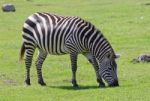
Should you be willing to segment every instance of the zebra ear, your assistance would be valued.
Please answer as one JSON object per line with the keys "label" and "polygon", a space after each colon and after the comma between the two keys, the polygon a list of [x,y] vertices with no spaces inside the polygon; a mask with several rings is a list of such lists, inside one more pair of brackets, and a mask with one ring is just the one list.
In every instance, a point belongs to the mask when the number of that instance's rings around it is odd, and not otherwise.
{"label": "zebra ear", "polygon": [[115,57],[114,56],[112,53],[108,53],[107,56],[110,60],[111,59]]}
{"label": "zebra ear", "polygon": [[119,54],[115,54],[115,59],[120,58],[121,55]]}
{"label": "zebra ear", "polygon": [[120,54],[115,54],[109,53],[111,54],[107,54],[107,57],[110,59],[115,59],[120,58]]}
{"label": "zebra ear", "polygon": [[120,58],[121,55],[119,54],[107,54],[107,57],[110,59],[116,59]]}

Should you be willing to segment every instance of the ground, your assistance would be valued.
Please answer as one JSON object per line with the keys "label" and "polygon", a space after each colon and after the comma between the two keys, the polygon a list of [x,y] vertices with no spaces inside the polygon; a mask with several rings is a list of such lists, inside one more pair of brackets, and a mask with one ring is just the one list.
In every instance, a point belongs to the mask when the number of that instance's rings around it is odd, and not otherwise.
{"label": "ground", "polygon": [[[0,0],[0,6],[4,3],[12,3],[16,5],[16,12],[5,13],[0,10],[0,101],[34,101],[32,100],[41,101],[107,101],[150,101],[150,63],[138,63],[134,64],[130,61],[141,54],[150,54],[150,27],[150,1],[148,0],[81,0],[62,0],[41,0]],[[79,16],[84,19],[91,22],[99,29],[103,32],[104,36],[108,39],[115,51],[117,53],[121,54],[121,58],[117,60],[118,68],[118,74],[120,86],[115,88],[98,88],[96,83],[94,71],[92,67],[82,55],[79,55],[78,60],[78,66],[77,79],[80,87],[76,90],[72,88],[70,83],[71,77],[70,60],[68,55],[58,56],[49,55],[45,62],[43,66],[43,74],[47,87],[42,87],[37,84],[37,79],[36,70],[33,62],[31,70],[31,86],[27,87],[24,84],[24,79],[25,69],[24,62],[18,62],[19,54],[19,50],[21,46],[22,38],[21,32],[23,23],[28,16],[36,12],[49,12],[61,15],[75,16]],[[34,62],[37,55],[37,52],[34,56]]]}

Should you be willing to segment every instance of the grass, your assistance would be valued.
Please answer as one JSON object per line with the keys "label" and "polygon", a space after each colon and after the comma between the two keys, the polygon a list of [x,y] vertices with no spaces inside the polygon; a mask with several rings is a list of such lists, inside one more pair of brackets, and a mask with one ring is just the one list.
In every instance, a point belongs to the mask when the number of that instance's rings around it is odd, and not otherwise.
{"label": "grass", "polygon": [[[149,14],[150,9],[149,0],[108,0],[62,0],[64,1],[58,0],[28,0],[0,0],[0,6],[4,3],[10,2],[16,5],[16,12],[12,13],[5,13],[0,10],[0,101],[39,101],[94,101],[150,101],[150,68],[149,63],[143,63],[135,64],[131,63],[131,60],[136,57],[143,53],[148,54],[150,53],[150,22],[150,12]],[[79,55],[78,66],[77,79],[80,86],[79,89],[73,89],[70,82],[71,76],[70,61],[68,55],[59,56],[55,56],[49,55],[45,62],[43,66],[43,72],[44,78],[47,84],[47,87],[42,87],[37,84],[37,79],[35,66],[33,65],[31,69],[31,81],[32,85],[29,87],[24,86],[24,74],[25,70],[24,63],[18,63],[18,55],[22,40],[21,33],[22,26],[26,18],[30,15],[35,12],[50,12],[62,15],[68,15],[79,16],[91,22],[98,28],[102,31],[113,47],[116,52],[121,54],[121,58],[117,60],[118,68],[118,74],[120,85],[120,87],[114,88],[98,88],[96,83],[94,70],[91,66],[82,55]],[[35,53],[34,62],[37,55]]]}

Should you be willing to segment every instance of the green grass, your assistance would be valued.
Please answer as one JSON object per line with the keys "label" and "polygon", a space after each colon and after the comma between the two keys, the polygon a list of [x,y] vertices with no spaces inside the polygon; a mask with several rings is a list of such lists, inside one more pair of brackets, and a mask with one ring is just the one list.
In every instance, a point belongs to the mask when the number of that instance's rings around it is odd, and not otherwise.
{"label": "green grass", "polygon": [[[7,2],[10,2],[16,5],[16,12],[12,13],[5,13],[0,10],[0,101],[150,101],[150,68],[149,63],[144,63],[134,64],[129,62],[134,58],[143,53],[148,54],[150,53],[150,9],[149,0],[81,0],[28,0],[1,0],[0,5]],[[121,58],[117,60],[118,68],[118,74],[120,85],[120,87],[112,88],[98,88],[96,83],[94,70],[91,66],[82,55],[79,55],[78,66],[77,78],[80,88],[76,90],[72,89],[70,81],[71,77],[70,61],[68,55],[58,56],[54,56],[50,55],[46,60],[43,66],[43,72],[44,78],[47,84],[47,87],[42,87],[37,84],[37,78],[35,66],[33,65],[31,69],[31,81],[32,85],[28,87],[24,86],[24,78],[25,68],[24,63],[18,63],[18,56],[21,45],[22,40],[21,33],[22,26],[26,18],[30,15],[35,12],[41,12],[50,12],[62,15],[68,15],[79,16],[91,22],[98,28],[102,31],[113,47],[116,52],[121,54]],[[36,55],[35,53],[34,62]]]}

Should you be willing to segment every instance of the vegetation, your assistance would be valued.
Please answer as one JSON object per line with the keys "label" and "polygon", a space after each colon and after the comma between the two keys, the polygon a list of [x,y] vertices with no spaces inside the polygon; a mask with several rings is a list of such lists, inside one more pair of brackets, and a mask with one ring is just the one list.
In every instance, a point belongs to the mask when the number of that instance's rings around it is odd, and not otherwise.
{"label": "vegetation", "polygon": [[[81,0],[26,0],[0,0],[0,6],[4,3],[12,3],[16,5],[16,12],[7,13],[0,11],[0,101],[150,101],[150,68],[149,63],[140,63],[134,64],[130,61],[136,57],[143,53],[146,54],[150,53],[150,1],[148,0]],[[93,23],[97,28],[101,30],[112,45],[117,54],[118,53],[121,54],[121,58],[117,60],[118,68],[118,74],[120,85],[120,87],[112,88],[98,88],[96,83],[94,71],[92,67],[82,55],[79,55],[78,66],[77,79],[80,86],[79,89],[73,89],[70,82],[71,77],[70,60],[68,55],[58,56],[49,55],[44,63],[43,68],[43,74],[47,85],[46,87],[42,87],[37,84],[37,79],[36,70],[34,65],[32,65],[31,72],[31,86],[26,87],[23,82],[24,80],[25,66],[23,62],[21,63],[18,62],[19,50],[21,46],[22,38],[21,32],[23,24],[26,18],[34,12],[49,12],[58,14],[63,15],[68,15],[79,16]],[[34,59],[35,60],[37,54],[36,52]]]}

